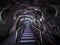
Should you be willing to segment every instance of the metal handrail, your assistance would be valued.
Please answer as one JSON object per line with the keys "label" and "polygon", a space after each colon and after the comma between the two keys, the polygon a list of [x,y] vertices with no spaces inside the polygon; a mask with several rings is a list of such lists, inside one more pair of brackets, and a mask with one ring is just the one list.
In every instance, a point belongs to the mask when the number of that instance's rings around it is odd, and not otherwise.
{"label": "metal handrail", "polygon": [[40,29],[36,28],[38,27],[32,26],[39,31],[40,32],[41,32]]}
{"label": "metal handrail", "polygon": [[18,31],[20,31],[20,29],[24,26],[20,27],[15,31],[16,35],[15,33],[15,39],[17,39]]}
{"label": "metal handrail", "polygon": [[39,31],[41,41],[41,45],[43,45],[42,34],[42,33],[37,27],[33,26],[35,29]]}

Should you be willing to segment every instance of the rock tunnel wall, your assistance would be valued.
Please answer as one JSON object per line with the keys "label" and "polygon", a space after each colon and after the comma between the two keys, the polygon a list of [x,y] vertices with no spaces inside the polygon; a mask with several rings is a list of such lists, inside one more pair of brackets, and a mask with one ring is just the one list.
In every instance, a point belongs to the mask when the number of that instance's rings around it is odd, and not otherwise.
{"label": "rock tunnel wall", "polygon": [[[2,20],[5,21],[6,23],[4,24],[0,22],[0,39],[4,39],[8,35],[8,33],[14,21],[14,18],[13,18],[14,17],[14,14],[13,14],[15,12],[15,10],[19,9],[20,7],[18,7],[19,6],[19,3],[15,2],[12,1],[11,6],[9,7],[10,8],[3,11],[2,15],[1,16],[2,16]],[[2,10],[4,8],[9,5],[9,2],[11,2],[11,1],[8,1],[7,2],[3,0],[2,2],[3,2],[2,4],[4,4],[0,6],[1,8],[0,10]],[[58,14],[57,14],[58,16],[57,17],[54,17],[58,26],[60,27],[60,11],[58,12]],[[53,10],[48,8],[47,12],[49,14],[52,16],[52,15],[54,16],[55,15],[55,10]],[[46,8],[46,7],[44,7],[44,5],[43,6],[39,3],[41,5],[41,7],[38,4],[39,8],[43,9],[42,8]],[[60,10],[60,7],[59,7],[59,10]],[[21,2],[23,2],[22,0]],[[51,12],[51,11],[53,11]],[[4,3],[5,2],[5,3]],[[8,3],[7,3],[8,2]],[[6,3],[6,4],[5,3]],[[48,7],[48,6],[47,6]],[[23,8],[24,8],[24,7]],[[39,12],[38,12],[39,13]],[[52,13],[52,14],[51,14]],[[38,17],[37,18],[38,18]]]}

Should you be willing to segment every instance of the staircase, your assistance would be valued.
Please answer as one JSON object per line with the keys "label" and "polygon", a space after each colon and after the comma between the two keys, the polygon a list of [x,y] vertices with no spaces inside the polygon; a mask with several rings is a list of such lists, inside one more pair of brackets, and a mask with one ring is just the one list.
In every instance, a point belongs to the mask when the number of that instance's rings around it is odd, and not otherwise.
{"label": "staircase", "polygon": [[27,24],[23,34],[22,33],[22,37],[20,39],[20,43],[17,45],[36,45],[36,42],[35,37],[29,25],[30,24]]}

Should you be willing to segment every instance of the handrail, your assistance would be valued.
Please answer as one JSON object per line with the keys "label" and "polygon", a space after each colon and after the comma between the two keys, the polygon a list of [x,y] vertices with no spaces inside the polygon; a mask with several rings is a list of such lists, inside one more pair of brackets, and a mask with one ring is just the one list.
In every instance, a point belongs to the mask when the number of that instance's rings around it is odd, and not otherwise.
{"label": "handrail", "polygon": [[40,33],[40,29],[36,28],[38,27],[32,26],[39,31]]}
{"label": "handrail", "polygon": [[42,33],[39,29],[34,26],[33,27],[39,31],[41,41],[41,45],[43,45],[42,34]]}
{"label": "handrail", "polygon": [[18,31],[24,26],[20,27],[15,31]]}
{"label": "handrail", "polygon": [[20,27],[15,31],[13,32],[17,33],[15,35],[15,40],[17,38],[18,32],[18,31],[24,26]]}

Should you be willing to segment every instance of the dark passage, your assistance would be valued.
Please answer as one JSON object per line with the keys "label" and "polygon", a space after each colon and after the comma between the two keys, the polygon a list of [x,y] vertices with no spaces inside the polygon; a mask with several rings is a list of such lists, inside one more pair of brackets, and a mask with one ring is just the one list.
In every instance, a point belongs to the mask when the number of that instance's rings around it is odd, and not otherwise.
{"label": "dark passage", "polygon": [[60,45],[60,1],[56,0],[0,0],[0,45]]}
{"label": "dark passage", "polygon": [[29,24],[26,24],[26,28],[25,28],[23,33],[19,42],[20,43],[15,45],[36,45],[36,40],[34,35],[31,29]]}

